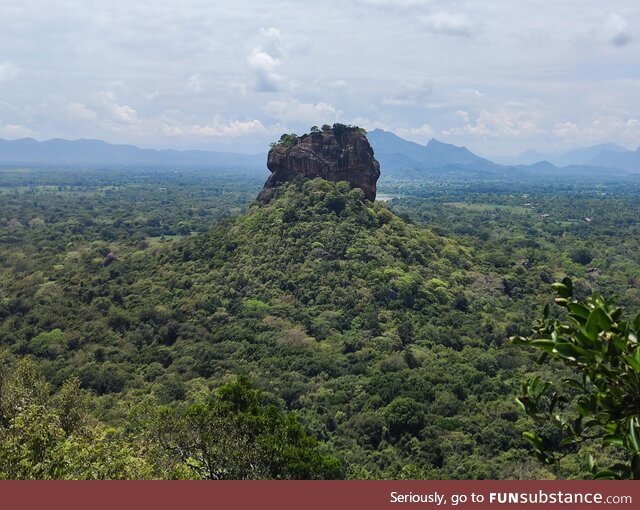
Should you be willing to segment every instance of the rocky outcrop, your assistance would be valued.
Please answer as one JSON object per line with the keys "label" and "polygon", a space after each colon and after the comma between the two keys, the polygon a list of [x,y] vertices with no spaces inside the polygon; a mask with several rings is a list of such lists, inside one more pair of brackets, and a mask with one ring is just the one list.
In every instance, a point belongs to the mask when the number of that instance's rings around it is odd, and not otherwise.
{"label": "rocky outcrop", "polygon": [[309,134],[297,138],[286,134],[279,143],[273,145],[268,154],[267,166],[272,173],[257,199],[263,202],[268,202],[273,194],[276,187],[300,175],[310,179],[319,177],[333,182],[346,181],[354,187],[362,189],[367,199],[373,201],[376,195],[376,183],[380,175],[380,166],[363,131],[357,128],[335,125],[332,129],[314,130]]}

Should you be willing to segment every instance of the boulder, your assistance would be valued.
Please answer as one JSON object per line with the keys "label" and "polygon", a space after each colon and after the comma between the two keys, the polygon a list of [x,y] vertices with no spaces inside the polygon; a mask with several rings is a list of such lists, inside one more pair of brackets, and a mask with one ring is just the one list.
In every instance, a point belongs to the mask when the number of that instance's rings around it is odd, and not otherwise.
{"label": "boulder", "polygon": [[258,198],[261,202],[268,202],[273,194],[274,189],[298,176],[311,179],[319,177],[333,182],[348,181],[352,186],[363,190],[366,199],[373,201],[376,195],[376,184],[380,174],[380,165],[374,156],[373,150],[362,129],[335,124],[332,129],[316,130],[299,137],[283,136],[280,142],[273,145],[268,154],[267,166],[272,173],[266,182]]}

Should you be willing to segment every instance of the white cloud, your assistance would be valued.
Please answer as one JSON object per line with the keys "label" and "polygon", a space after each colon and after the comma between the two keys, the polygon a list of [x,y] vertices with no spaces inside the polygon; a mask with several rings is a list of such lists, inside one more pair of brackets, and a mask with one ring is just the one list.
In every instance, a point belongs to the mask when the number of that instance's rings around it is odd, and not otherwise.
{"label": "white cloud", "polygon": [[627,118],[612,116],[594,119],[578,123],[569,121],[556,123],[553,127],[552,134],[564,142],[574,145],[582,145],[607,142],[616,140],[620,143],[636,147],[640,138],[640,120],[636,118]]}
{"label": "white cloud", "polygon": [[138,122],[138,118],[137,111],[131,107],[127,105],[112,105],[111,110],[112,115],[115,120],[122,123],[127,124],[134,124]]}
{"label": "white cloud", "polygon": [[419,8],[427,6],[433,3],[433,0],[351,0],[354,4],[366,7],[375,8],[383,10],[405,10]]}
{"label": "white cloud", "polygon": [[310,125],[315,124],[333,123],[341,117],[342,111],[330,104],[324,102],[312,103],[303,103],[293,98],[269,101],[264,110],[270,115],[283,122],[295,122],[306,123]]}
{"label": "white cloud", "polygon": [[347,81],[346,81],[342,79],[338,79],[338,80],[331,81],[326,84],[327,87],[335,89],[343,89],[347,88],[348,84]]}
{"label": "white cloud", "polygon": [[382,100],[382,104],[390,106],[412,106],[424,103],[426,103],[428,97],[432,95],[433,91],[433,84],[427,81],[420,81],[422,82],[408,83],[403,83],[393,88],[396,90],[396,94],[390,97],[386,97]]}
{"label": "white cloud", "polygon": [[280,57],[282,53],[282,49],[280,44],[281,38],[281,33],[277,28],[271,27],[259,29],[263,42],[260,46],[253,49],[246,59],[253,76],[253,89],[259,92],[275,92],[281,90],[284,83],[284,77],[275,71],[280,67],[281,63]]}
{"label": "white cloud", "polygon": [[576,123],[570,122],[561,122],[554,125],[552,132],[555,136],[564,139],[571,139],[575,137],[581,133]]}
{"label": "white cloud", "polygon": [[66,110],[68,115],[70,119],[80,121],[89,121],[94,120],[98,117],[95,111],[80,103],[72,103],[67,106]]}
{"label": "white cloud", "polygon": [[202,76],[198,73],[194,73],[187,79],[186,84],[186,89],[194,93],[199,93],[204,91],[205,89],[202,82]]}
{"label": "white cloud", "polygon": [[419,21],[430,31],[438,33],[456,36],[464,36],[468,37],[472,35],[474,28],[474,24],[466,14],[462,13],[439,12],[430,15],[421,17]]}
{"label": "white cloud", "polygon": [[264,27],[260,29],[260,33],[264,40],[262,47],[263,50],[271,55],[278,57],[282,54],[281,39],[281,33],[279,29],[272,27]]}
{"label": "white cloud", "polygon": [[627,22],[623,17],[616,13],[609,13],[605,19],[602,26],[602,35],[606,42],[614,46],[624,46],[632,41],[632,36]]}
{"label": "white cloud", "polygon": [[238,137],[250,135],[265,131],[263,124],[257,119],[245,121],[238,121],[224,122],[220,115],[216,115],[211,123],[202,125],[198,124],[186,125],[188,124],[170,124],[166,123],[162,125],[162,133],[168,136],[187,136],[210,137]]}
{"label": "white cloud", "polygon": [[33,138],[37,136],[38,133],[23,125],[17,124],[8,124],[0,127],[0,136],[10,138],[24,138],[29,137]]}
{"label": "white cloud", "polygon": [[254,83],[254,90],[261,92],[274,92],[280,90],[283,81],[283,77],[274,71],[282,64],[279,60],[268,53],[260,49],[254,49],[247,58],[247,62],[253,73]]}
{"label": "white cloud", "polygon": [[402,138],[413,141],[423,144],[429,139],[433,137],[434,131],[431,125],[426,123],[421,126],[413,128],[400,128],[395,130],[395,133]]}
{"label": "white cloud", "polygon": [[500,107],[498,110],[492,112],[485,110],[480,111],[477,115],[475,120],[472,120],[469,112],[462,110],[456,111],[456,115],[462,122],[463,125],[441,131],[445,135],[460,135],[467,134],[482,137],[487,137],[520,138],[532,136],[541,133],[542,130],[538,127],[535,121],[529,113],[521,111],[510,111]]}
{"label": "white cloud", "polygon": [[16,78],[21,74],[22,70],[14,64],[10,62],[0,62],[0,82],[12,80]]}

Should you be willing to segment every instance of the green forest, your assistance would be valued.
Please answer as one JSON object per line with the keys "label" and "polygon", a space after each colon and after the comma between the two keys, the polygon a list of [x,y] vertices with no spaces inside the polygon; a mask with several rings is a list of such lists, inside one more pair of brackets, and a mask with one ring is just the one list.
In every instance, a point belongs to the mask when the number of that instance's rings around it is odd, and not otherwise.
{"label": "green forest", "polygon": [[41,479],[258,479],[543,479],[640,477],[640,351],[637,346],[640,305],[640,182],[636,179],[516,180],[381,180],[376,203],[346,183],[297,179],[282,187],[266,206],[254,202],[264,179],[194,171],[92,170],[0,168],[0,478]]}

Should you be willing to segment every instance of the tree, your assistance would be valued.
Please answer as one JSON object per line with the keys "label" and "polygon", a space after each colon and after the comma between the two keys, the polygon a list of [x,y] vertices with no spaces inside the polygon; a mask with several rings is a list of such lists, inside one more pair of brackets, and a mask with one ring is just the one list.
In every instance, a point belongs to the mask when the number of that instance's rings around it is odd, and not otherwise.
{"label": "tree", "polygon": [[317,441],[307,435],[292,413],[285,414],[269,403],[262,392],[253,388],[246,377],[240,377],[235,381],[221,387],[214,398],[180,409],[173,407],[160,407],[152,411],[149,428],[152,438],[174,462],[173,476],[189,476],[202,479],[315,479],[338,478],[341,473],[337,459],[319,453]]}
{"label": "tree", "polygon": [[557,383],[543,382],[540,376],[533,376],[523,383],[521,396],[517,400],[522,409],[539,423],[547,425],[546,433],[525,432],[524,436],[532,445],[534,455],[546,464],[553,464],[565,455],[579,451],[583,446],[595,443],[608,448],[607,453],[619,461],[605,469],[599,468],[590,456],[589,467],[595,479],[640,478],[640,346],[637,341],[640,328],[640,313],[633,322],[622,319],[623,310],[612,301],[596,293],[583,300],[573,299],[573,285],[568,277],[561,282],[552,284],[558,295],[555,301],[567,314],[558,318],[551,318],[549,306],[545,307],[543,319],[536,321],[532,338],[512,337],[514,343],[532,347],[542,352],[539,362],[553,359],[572,371],[572,376],[563,378]]}
{"label": "tree", "polygon": [[28,357],[16,362],[0,350],[0,479],[120,479],[149,478],[152,472],[148,463],[136,448],[121,437],[116,431],[90,419],[86,412],[85,400],[86,396],[80,388],[78,379],[68,380],[54,399],[49,398],[49,386]]}

